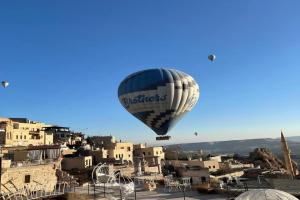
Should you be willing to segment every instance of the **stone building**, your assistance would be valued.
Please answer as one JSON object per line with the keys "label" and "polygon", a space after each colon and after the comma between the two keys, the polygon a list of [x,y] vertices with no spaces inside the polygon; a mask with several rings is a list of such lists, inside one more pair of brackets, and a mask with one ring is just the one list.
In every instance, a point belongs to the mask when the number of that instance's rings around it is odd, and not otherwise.
{"label": "stone building", "polygon": [[208,160],[204,161],[200,160],[169,160],[168,163],[173,166],[176,167],[180,167],[185,165],[190,166],[198,166],[202,168],[206,168],[211,172],[219,170],[220,168],[219,162],[215,160]]}
{"label": "stone building", "polygon": [[5,147],[1,148],[1,158],[2,162],[1,169],[1,180],[0,178],[1,191],[2,193],[13,194],[16,192],[24,191],[24,187],[28,191],[40,191],[49,192],[53,190],[57,183],[57,178],[56,173],[60,168],[60,147],[56,145],[45,145],[41,146],[30,146],[26,147],[22,146],[14,147]]}
{"label": "stone building", "polygon": [[132,163],[133,159],[133,144],[128,142],[115,142],[111,149],[107,149],[108,151],[108,158],[113,158],[117,160],[128,161]]}
{"label": "stone building", "polygon": [[92,156],[79,156],[77,157],[71,156],[69,157],[64,157],[61,162],[61,166],[62,170],[75,170],[73,169],[80,170],[85,169],[91,167],[93,162],[92,161]]}
{"label": "stone building", "polygon": [[17,146],[40,145],[48,145],[53,144],[53,134],[51,133],[47,133],[44,128],[51,126],[46,124],[29,120],[25,118],[0,118],[0,145],[5,146]]}
{"label": "stone building", "polygon": [[254,168],[254,164],[250,163],[240,163],[239,161],[233,160],[227,160],[229,161],[219,162],[219,166],[221,170],[225,170],[238,169]]}
{"label": "stone building", "polygon": [[10,162],[10,167],[23,166],[25,166],[29,164],[34,164],[36,165],[41,164],[45,164],[53,162],[57,160],[61,157],[61,153],[60,146],[58,145],[43,145],[41,146],[31,146],[23,147],[25,146],[11,147],[3,147],[1,148],[2,156],[2,161],[9,160]]}
{"label": "stone building", "polygon": [[80,145],[84,138],[84,136],[83,134],[79,132],[79,133],[71,131],[69,127],[53,126],[49,126],[51,127],[46,127],[45,130],[48,133],[53,134],[53,141],[55,144],[59,144],[76,145]]}
{"label": "stone building", "polygon": [[53,162],[48,164],[36,165],[37,164],[29,165],[31,164],[26,165],[11,167],[7,165],[3,165],[1,179],[1,191],[5,193],[12,193],[15,191],[22,190],[25,186],[29,190],[35,190],[39,189],[48,192],[52,191],[57,182],[57,179],[55,165]]}
{"label": "stone building", "polygon": [[99,163],[104,162],[102,161],[107,161],[108,155],[108,150],[106,150],[103,148],[99,149],[97,149],[95,150],[89,151],[88,155],[91,155],[93,158],[93,164],[96,165]]}
{"label": "stone building", "polygon": [[134,152],[133,150],[136,172],[137,174],[146,173],[161,173],[162,171],[162,166],[165,159],[165,155],[162,147],[146,147],[145,145],[141,144],[138,144],[134,145]]}
{"label": "stone building", "polygon": [[152,157],[150,158],[157,157],[159,161],[164,161],[165,159],[165,155],[162,147],[146,147],[146,146],[142,144],[137,144],[139,145],[134,145],[134,156],[147,158]]}
{"label": "stone building", "polygon": [[210,181],[210,177],[209,170],[206,168],[202,168],[198,166],[180,166],[182,167],[177,167],[176,170],[178,171],[178,175],[182,177],[191,177],[192,183],[194,185],[204,184],[209,182]]}
{"label": "stone building", "polygon": [[96,156],[103,155],[102,159],[106,159],[124,162],[132,163],[133,161],[133,143],[127,142],[118,141],[112,136],[94,136],[87,139],[87,142],[91,143],[92,146],[97,149],[99,155]]}

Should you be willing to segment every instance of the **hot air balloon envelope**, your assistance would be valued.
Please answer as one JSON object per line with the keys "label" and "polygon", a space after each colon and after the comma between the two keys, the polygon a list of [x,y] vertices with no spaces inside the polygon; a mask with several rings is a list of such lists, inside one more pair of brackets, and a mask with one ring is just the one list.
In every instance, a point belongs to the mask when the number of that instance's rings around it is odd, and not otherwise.
{"label": "hot air balloon envelope", "polygon": [[208,56],[208,58],[210,61],[214,61],[216,58],[217,57],[213,54],[212,54]]}
{"label": "hot air balloon envelope", "polygon": [[150,69],[137,72],[130,75],[121,82],[118,91],[119,100],[125,109],[153,130],[156,134],[162,136],[156,139],[169,139],[169,136],[165,136],[167,133],[175,123],[194,107],[198,100],[199,96],[199,87],[195,80],[190,76],[178,70],[161,68]]}
{"label": "hot air balloon envelope", "polygon": [[5,81],[3,81],[2,80],[1,85],[5,88],[9,86],[9,82]]}

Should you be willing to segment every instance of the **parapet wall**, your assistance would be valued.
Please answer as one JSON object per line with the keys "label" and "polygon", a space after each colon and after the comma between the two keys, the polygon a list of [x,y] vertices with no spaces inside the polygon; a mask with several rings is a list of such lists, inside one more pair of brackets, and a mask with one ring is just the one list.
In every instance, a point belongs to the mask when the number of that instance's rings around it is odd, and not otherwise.
{"label": "parapet wall", "polygon": [[1,179],[2,177],[1,183],[2,181],[1,190],[2,191],[6,193],[11,192],[13,192],[22,188],[26,187],[29,189],[36,190],[36,188],[40,188],[43,189],[48,192],[52,191],[57,182],[56,171],[54,164],[55,163],[50,164],[30,166],[25,166],[5,169],[3,173]]}

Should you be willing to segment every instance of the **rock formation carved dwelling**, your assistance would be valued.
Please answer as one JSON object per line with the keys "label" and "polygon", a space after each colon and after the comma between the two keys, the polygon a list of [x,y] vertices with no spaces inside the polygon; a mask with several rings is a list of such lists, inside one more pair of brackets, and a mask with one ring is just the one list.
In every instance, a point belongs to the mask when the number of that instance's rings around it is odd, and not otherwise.
{"label": "rock formation carved dwelling", "polygon": [[282,151],[284,159],[285,165],[285,169],[287,170],[288,174],[290,174],[292,178],[294,178],[296,174],[297,170],[296,166],[295,168],[295,163],[293,163],[293,162],[290,155],[291,152],[289,148],[288,149],[288,145],[283,134],[283,132],[281,132],[281,143]]}

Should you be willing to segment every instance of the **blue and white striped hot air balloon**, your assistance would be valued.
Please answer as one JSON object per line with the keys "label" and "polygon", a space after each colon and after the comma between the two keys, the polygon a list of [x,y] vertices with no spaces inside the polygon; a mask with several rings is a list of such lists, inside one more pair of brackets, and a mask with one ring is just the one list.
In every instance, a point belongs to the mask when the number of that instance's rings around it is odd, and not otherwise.
{"label": "blue and white striped hot air balloon", "polygon": [[187,74],[178,70],[161,68],[157,68],[155,69],[148,69],[134,73],[125,78],[121,83],[118,90],[118,94],[119,100],[126,110],[144,123],[160,136],[156,139],[168,139],[170,136],[165,136],[174,124],[195,106],[199,98],[199,86],[193,78]]}

